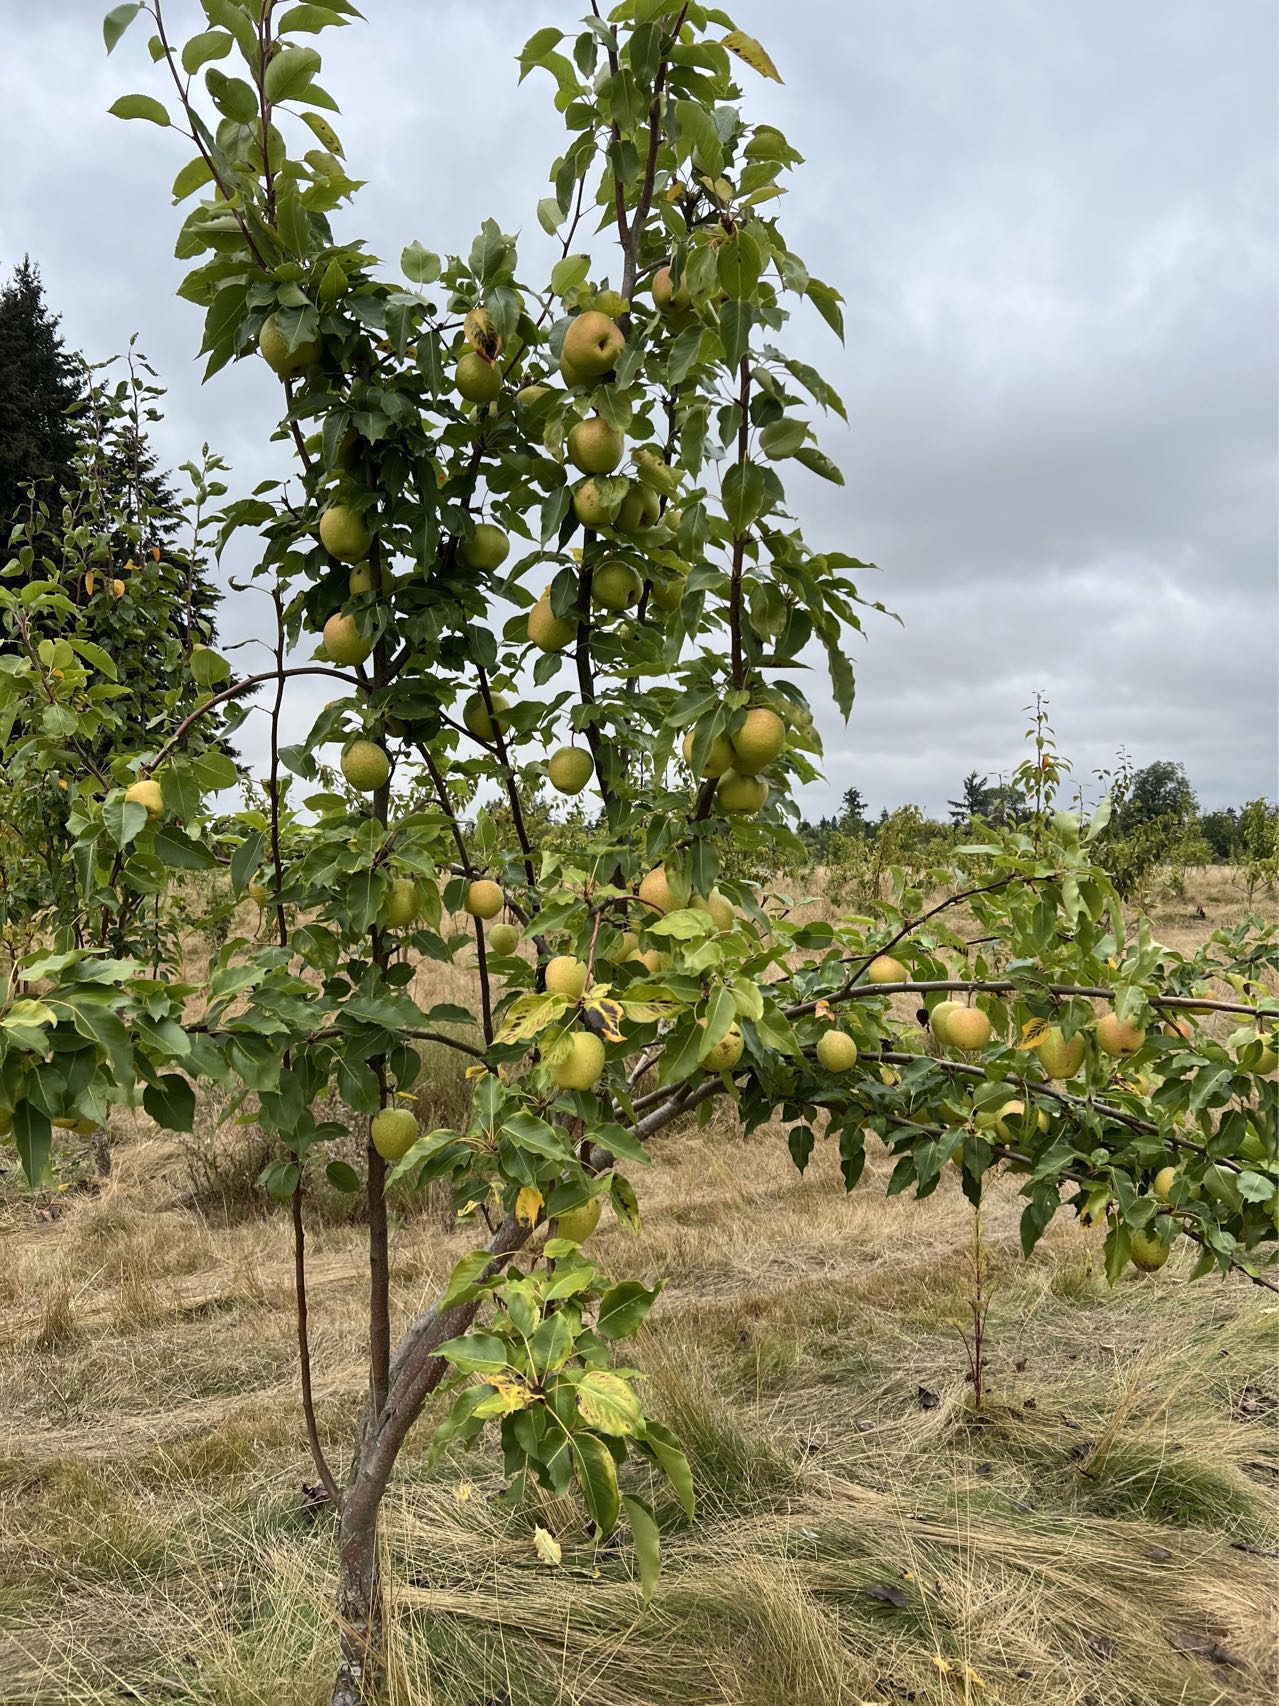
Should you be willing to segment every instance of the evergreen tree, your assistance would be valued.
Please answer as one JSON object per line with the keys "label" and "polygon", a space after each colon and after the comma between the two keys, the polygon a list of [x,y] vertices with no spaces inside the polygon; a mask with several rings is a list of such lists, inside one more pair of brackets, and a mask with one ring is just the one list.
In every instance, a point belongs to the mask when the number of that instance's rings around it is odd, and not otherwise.
{"label": "evergreen tree", "polygon": [[77,360],[66,352],[58,329],[59,317],[49,312],[38,270],[26,256],[7,285],[0,289],[0,526],[6,527],[23,500],[23,488],[30,483],[51,483],[54,491],[69,477],[76,451],[76,430],[68,414],[82,394]]}
{"label": "evergreen tree", "polygon": [[960,799],[947,802],[951,822],[958,824],[969,824],[991,817],[993,791],[987,783],[986,778],[974,770],[963,779]]}
{"label": "evergreen tree", "polygon": [[864,797],[858,788],[852,786],[844,792],[838,825],[840,829],[849,834],[866,834],[869,828],[866,816],[867,807]]}

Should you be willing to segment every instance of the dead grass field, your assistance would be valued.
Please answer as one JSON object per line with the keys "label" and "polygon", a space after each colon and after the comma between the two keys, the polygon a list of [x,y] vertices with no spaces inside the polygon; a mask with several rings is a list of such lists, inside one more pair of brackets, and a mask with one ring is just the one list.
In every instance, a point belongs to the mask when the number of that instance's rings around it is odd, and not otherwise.
{"label": "dead grass field", "polygon": [[[393,1703],[402,1706],[806,1706],[983,1701],[992,1706],[1257,1706],[1275,1697],[1276,1312],[1273,1298],[1241,1282],[1186,1282],[1187,1261],[1106,1287],[1098,1237],[1062,1217],[1031,1263],[1019,1259],[1014,1185],[997,1184],[981,1218],[998,1282],[989,1321],[990,1391],[975,1414],[957,1324],[965,1314],[973,1215],[952,1181],[926,1202],[884,1198],[882,1158],[850,1198],[822,1146],[801,1178],[775,1129],[745,1139],[726,1119],[664,1135],[637,1182],[646,1223],[638,1241],[607,1220],[592,1246],[619,1273],[669,1280],[636,1353],[653,1411],[678,1431],[692,1460],[701,1506],[690,1524],[659,1491],[666,1568],[653,1606],[643,1611],[625,1546],[593,1549],[571,1504],[499,1502],[501,1462],[487,1450],[426,1467],[427,1421],[403,1461],[385,1532],[394,1592]],[[299,1425],[287,1223],[246,1196],[251,1163],[206,1134],[197,1167],[175,1141],[126,1116],[115,1133],[115,1171],[100,1191],[4,1197],[0,1275],[0,1702],[5,1706],[96,1706],[127,1700],[195,1706],[322,1706],[332,1668],[332,1516],[301,1493],[312,1472]],[[362,1231],[331,1212],[311,1233],[313,1350],[325,1443],[340,1460],[361,1395]],[[431,1205],[400,1217],[393,1235],[393,1303],[403,1321],[471,1243]],[[1188,947],[1240,908],[1223,876],[1207,872],[1157,929],[1165,942]],[[539,1522],[564,1544],[558,1570],[539,1564],[531,1539]]]}

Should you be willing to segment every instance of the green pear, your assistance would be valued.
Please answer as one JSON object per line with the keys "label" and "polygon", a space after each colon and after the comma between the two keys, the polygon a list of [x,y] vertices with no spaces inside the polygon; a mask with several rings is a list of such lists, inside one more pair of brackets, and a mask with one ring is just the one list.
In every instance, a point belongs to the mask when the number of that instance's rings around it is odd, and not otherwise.
{"label": "green pear", "polygon": [[567,446],[569,459],[578,470],[589,475],[608,474],[614,471],[623,459],[625,444],[623,435],[600,416],[577,422],[568,433]]}
{"label": "green pear", "polygon": [[560,793],[571,796],[580,793],[586,786],[594,773],[594,761],[590,751],[584,747],[566,746],[558,750],[548,762],[547,773],[553,787]]}
{"label": "green pear", "polygon": [[627,564],[618,560],[611,560],[601,565],[592,575],[591,590],[592,602],[598,607],[616,612],[624,611],[638,604],[643,590],[643,582],[637,571]]}
{"label": "green pear", "polygon": [[258,348],[265,361],[281,379],[297,378],[319,361],[323,353],[323,343],[317,339],[302,340],[290,351],[284,334],[280,331],[276,314],[271,314],[264,322],[259,332]]}
{"label": "green pear", "polygon": [[596,379],[612,371],[625,345],[624,337],[620,329],[609,316],[594,310],[590,310],[575,317],[567,328],[562,347],[564,357],[576,373],[584,380]]}
{"label": "green pear", "polygon": [[467,350],[459,360],[455,374],[456,389],[467,402],[483,405],[494,402],[502,390],[502,374],[500,369],[475,350]]}
{"label": "green pear", "polygon": [[472,534],[461,538],[458,545],[458,555],[465,566],[478,572],[487,573],[495,572],[505,560],[511,550],[509,537],[504,530],[492,523],[481,522],[476,525]]}

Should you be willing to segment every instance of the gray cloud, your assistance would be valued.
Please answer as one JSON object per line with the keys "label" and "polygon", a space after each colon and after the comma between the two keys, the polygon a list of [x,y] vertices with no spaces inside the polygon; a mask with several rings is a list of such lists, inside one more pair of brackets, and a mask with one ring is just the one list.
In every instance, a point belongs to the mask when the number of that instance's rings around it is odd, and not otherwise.
{"label": "gray cloud", "polygon": [[[1181,757],[1207,804],[1276,790],[1275,337],[1275,15],[1266,0],[1236,0],[1227,30],[1213,9],[1182,0],[1155,9],[1084,0],[1069,9],[1013,0],[899,0],[891,7],[813,0],[779,9],[749,0],[738,21],[765,41],[788,81],[781,89],[743,73],[750,113],[780,123],[808,159],[780,213],[793,246],[848,298],[845,349],[809,314],[796,321],[794,342],[845,394],[851,423],[826,422],[825,443],[848,472],[843,490],[803,477],[793,490],[811,538],[882,565],[863,590],[900,611],[905,627],[868,615],[856,707],[847,729],[819,692],[829,782],[805,791],[805,809],[820,813],[854,783],[878,806],[912,798],[937,811],[970,767],[996,773],[1018,762],[1024,707],[1036,685],[1048,690],[1059,738],[1084,777],[1124,742],[1138,762]],[[262,445],[278,399],[267,374],[247,363],[199,388],[197,312],[174,298],[176,216],[163,193],[183,158],[168,136],[106,117],[110,101],[154,76],[137,37],[103,58],[97,3],[28,9],[0,0],[7,49],[0,71],[0,131],[12,169],[0,193],[0,262],[32,251],[72,341],[94,354],[120,348],[135,329],[171,387],[163,453],[179,461],[207,438],[228,457],[244,487],[279,465]],[[384,0],[367,24],[325,39],[352,170],[370,181],[349,221],[391,265],[412,237],[442,251],[466,244],[485,213],[522,232],[529,277],[549,251],[532,215],[561,135],[544,78],[516,86],[513,50],[539,22],[573,23],[573,6]],[[254,594],[238,594],[225,607],[229,637],[253,633],[262,616]]]}

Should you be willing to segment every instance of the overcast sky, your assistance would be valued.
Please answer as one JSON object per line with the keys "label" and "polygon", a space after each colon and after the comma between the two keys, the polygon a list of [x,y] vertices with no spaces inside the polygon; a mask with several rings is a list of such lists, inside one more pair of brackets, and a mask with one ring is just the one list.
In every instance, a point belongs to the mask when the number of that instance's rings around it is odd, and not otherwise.
{"label": "overcast sky", "polygon": [[[823,443],[848,474],[842,490],[811,480],[795,493],[810,541],[879,564],[863,590],[900,613],[904,626],[869,614],[864,640],[851,640],[859,697],[847,728],[815,687],[829,783],[805,792],[805,811],[817,816],[856,784],[875,810],[911,799],[939,812],[971,768],[994,775],[1019,761],[1025,706],[1037,686],[1048,692],[1059,741],[1084,779],[1124,744],[1136,763],[1182,759],[1206,806],[1276,792],[1276,20],[1273,0],[1077,0],[1067,8],[1030,0],[793,0],[785,7],[741,0],[737,22],[764,40],[786,81],[781,89],[742,69],[747,115],[780,124],[807,158],[779,211],[792,248],[848,299],[843,350],[810,312],[798,315],[792,343],[843,391],[851,424],[826,423]],[[171,389],[160,453],[176,464],[207,440],[231,462],[236,492],[263,477],[279,391],[259,363],[242,363],[199,386],[199,311],[174,298],[177,215],[166,189],[184,158],[182,139],[106,116],[119,93],[160,89],[141,27],[105,59],[98,0],[0,1],[0,271],[31,252],[70,342],[94,358],[121,349],[134,330]],[[465,246],[486,213],[523,236],[527,278],[545,244],[532,213],[563,134],[543,75],[516,86],[518,45],[543,22],[572,29],[580,6],[541,0],[366,0],[367,23],[321,38],[352,174],[369,180],[350,222],[391,265],[412,238],[440,252]],[[226,639],[261,631],[254,600],[232,593],[223,608]],[[174,35],[195,29],[195,0],[168,0]],[[295,733],[315,703],[297,695]]]}

